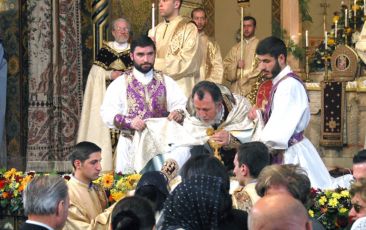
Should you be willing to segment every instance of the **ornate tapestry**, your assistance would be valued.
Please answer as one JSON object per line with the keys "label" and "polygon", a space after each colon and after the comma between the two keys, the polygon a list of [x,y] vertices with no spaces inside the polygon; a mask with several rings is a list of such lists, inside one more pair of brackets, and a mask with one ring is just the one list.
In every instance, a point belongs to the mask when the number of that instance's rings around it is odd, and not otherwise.
{"label": "ornate tapestry", "polygon": [[335,82],[325,81],[321,83],[321,107],[322,105],[321,114],[321,130],[320,145],[324,146],[333,147],[339,147],[343,146],[344,142],[343,136],[344,128],[344,123],[345,105],[344,107],[345,99],[345,90],[346,82]]}
{"label": "ornate tapestry", "polygon": [[29,0],[27,9],[29,36],[28,46],[29,64],[29,92],[27,160],[27,170],[34,170],[43,172],[58,171],[68,171],[72,168],[67,157],[75,143],[82,100],[81,46],[80,31],[80,1],[61,0],[57,1],[47,0],[33,1]]}

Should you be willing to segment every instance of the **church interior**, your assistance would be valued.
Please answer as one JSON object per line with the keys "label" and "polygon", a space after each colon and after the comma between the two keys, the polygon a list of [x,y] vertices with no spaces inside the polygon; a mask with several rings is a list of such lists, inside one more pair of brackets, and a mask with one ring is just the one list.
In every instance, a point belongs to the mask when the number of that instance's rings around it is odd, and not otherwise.
{"label": "church interior", "polygon": [[[131,39],[148,34],[149,30],[166,21],[159,14],[159,0],[10,0],[0,0],[0,208],[0,219],[1,229],[9,219],[17,226],[25,221],[21,193],[34,175],[53,173],[61,175],[65,181],[72,181],[75,175],[69,172],[77,170],[74,163],[70,164],[70,154],[78,142],[84,99],[91,96],[86,94],[87,83],[99,53],[109,41],[113,42],[115,29],[115,19],[125,18],[131,26],[124,31]],[[204,33],[215,40],[220,47],[222,59],[242,40],[243,16],[250,16],[256,19],[255,36],[259,41],[272,35],[284,40],[288,54],[283,70],[289,65],[294,74],[301,78],[304,103],[310,110],[310,120],[306,129],[298,133],[293,129],[290,139],[285,139],[286,149],[279,149],[282,157],[290,147],[307,138],[315,147],[321,159],[313,161],[313,178],[317,179],[326,174],[348,182],[358,180],[352,173],[354,156],[366,148],[366,0],[210,0],[183,0],[178,13],[190,22],[192,10],[199,7],[204,8],[207,20]],[[348,214],[353,209],[347,183],[335,187],[310,189],[314,196],[310,200],[315,202],[308,206],[304,204],[306,216],[323,218],[318,220],[328,229],[345,229],[349,223]],[[232,134],[247,130],[236,129],[228,130],[212,128],[217,123],[212,123],[209,128],[205,127],[205,143],[210,149],[227,175],[228,186],[241,186],[235,171],[241,140]],[[143,159],[140,169],[123,174],[114,170],[116,159],[110,160],[111,170],[98,172],[97,177],[84,184],[85,191],[90,191],[93,184],[108,185],[108,198],[100,189],[106,205],[117,202],[135,190],[145,166],[157,159],[164,154],[157,154],[152,157]],[[179,178],[176,159],[163,162],[158,171],[166,184],[164,190],[185,181]],[[139,129],[129,127],[129,138],[122,131],[126,116],[113,113],[112,124],[119,129],[117,135],[132,139]],[[190,103],[184,102],[183,109],[172,110],[183,120],[189,115],[202,120],[189,112],[195,110],[193,92]],[[229,150],[234,151],[230,163],[233,169],[228,170],[219,152],[233,142],[235,147]],[[228,133],[227,146],[210,144],[210,138],[223,130]],[[258,105],[260,81],[256,82],[248,99],[254,105]],[[159,139],[167,139],[185,128],[177,121],[170,133]],[[226,116],[232,111],[221,110],[212,120],[225,123]],[[148,87],[144,86],[140,95],[145,104],[152,107],[152,98],[148,105]],[[3,48],[7,69],[6,75],[1,75],[1,44]],[[137,68],[131,57],[130,62],[131,71],[118,75],[138,79],[131,73]],[[130,153],[144,155],[151,146],[139,146],[137,151]],[[243,100],[235,105],[234,95],[227,89],[232,107],[245,104]],[[108,136],[111,149],[116,147],[118,136]],[[326,195],[329,201],[326,211],[318,204]],[[262,113],[268,112],[267,123],[272,108],[263,106]],[[110,76],[102,81],[108,85],[115,79]],[[195,29],[197,44],[200,38],[197,23]],[[191,132],[187,141],[198,142]],[[244,124],[248,115],[240,114],[242,119],[239,123]],[[229,87],[230,82],[222,77],[222,84]],[[290,144],[297,133],[302,138]],[[276,92],[267,89],[271,93],[270,106]],[[148,141],[139,143],[151,143],[156,140],[145,136]],[[150,63],[153,76],[157,66]],[[130,46],[124,54],[130,57]],[[165,110],[163,118],[173,111]],[[156,57],[153,51],[155,64],[159,52],[157,48]],[[239,67],[239,62],[235,61],[235,72]],[[320,168],[320,162],[324,162],[324,172]],[[254,142],[254,135],[250,135],[249,142]],[[102,130],[92,130],[101,136]],[[346,224],[339,224],[341,216]],[[267,148],[268,164],[271,160]],[[123,187],[114,190],[118,183]],[[278,71],[270,80],[280,75]],[[105,126],[109,135],[111,127]],[[101,154],[101,148],[93,153]],[[169,88],[162,84],[163,91]],[[4,183],[15,183],[13,187]],[[256,177],[250,183],[257,183]],[[96,109],[100,113],[102,105]],[[258,54],[254,60],[259,62]],[[334,200],[339,203],[332,206]],[[341,208],[346,210],[342,215]],[[128,97],[126,89],[124,97]]]}
{"label": "church interior", "polygon": [[[117,1],[55,1],[45,0],[39,1],[1,0],[0,5],[0,34],[8,59],[8,69],[6,89],[6,107],[4,135],[0,159],[1,167],[11,167],[41,171],[53,170],[60,171],[65,170],[65,159],[75,143],[84,89],[88,72],[102,41],[110,39],[110,22],[115,18],[122,16],[131,22],[134,35],[146,33],[151,25],[151,0]],[[361,58],[357,58],[355,75],[340,81],[345,86],[342,104],[342,126],[338,133],[340,141],[336,143],[325,143],[321,129],[325,124],[322,112],[322,98],[321,81],[334,78],[330,68],[325,70],[324,57],[318,55],[320,46],[324,45],[324,31],[328,31],[329,38],[334,37],[335,23],[335,15],[341,16],[338,25],[338,37],[344,36],[344,7],[353,5],[353,1],[293,0],[265,0],[250,2],[250,6],[244,9],[244,14],[255,17],[257,21],[256,36],[261,39],[273,34],[283,36],[293,51],[289,58],[291,65],[305,80],[310,98],[311,118],[306,134],[315,146],[328,167],[351,167],[351,157],[364,146],[366,129],[365,101],[366,83],[364,76],[365,65]],[[236,42],[236,34],[240,25],[240,8],[237,1],[199,0],[186,0],[182,6],[181,14],[188,17],[193,8],[202,6],[207,10],[208,22],[206,33],[215,38],[220,46],[223,57]],[[363,39],[360,35],[364,20],[362,3],[358,0],[359,8],[356,15],[349,14],[349,23],[353,23],[354,18],[361,21],[348,31],[349,40],[347,44],[354,50],[355,43],[354,39]],[[329,45],[334,49],[334,39],[328,39]],[[308,45],[305,56],[305,32]],[[337,40],[336,44],[346,44],[341,40]],[[37,164],[40,160],[48,164]]]}

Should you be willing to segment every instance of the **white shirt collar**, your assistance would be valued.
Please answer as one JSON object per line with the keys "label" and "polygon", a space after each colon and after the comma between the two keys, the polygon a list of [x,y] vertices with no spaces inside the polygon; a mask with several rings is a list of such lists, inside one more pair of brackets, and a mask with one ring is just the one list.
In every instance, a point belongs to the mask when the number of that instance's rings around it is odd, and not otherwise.
{"label": "white shirt collar", "polygon": [[54,229],[47,225],[43,223],[36,221],[30,220],[26,220],[26,223],[31,224],[32,224],[36,225],[41,226],[48,229],[49,230],[54,230]]}
{"label": "white shirt collar", "polygon": [[273,85],[275,84],[281,79],[287,75],[291,72],[292,72],[291,68],[288,64],[272,81]]}
{"label": "white shirt collar", "polygon": [[122,44],[115,41],[113,42],[115,47],[119,49],[123,50],[127,49],[129,44],[127,43],[129,42],[122,43]]}
{"label": "white shirt collar", "polygon": [[145,85],[149,84],[153,77],[153,69],[149,71],[149,72],[145,74],[139,71],[135,68],[133,68],[133,74],[136,79],[144,85]]}

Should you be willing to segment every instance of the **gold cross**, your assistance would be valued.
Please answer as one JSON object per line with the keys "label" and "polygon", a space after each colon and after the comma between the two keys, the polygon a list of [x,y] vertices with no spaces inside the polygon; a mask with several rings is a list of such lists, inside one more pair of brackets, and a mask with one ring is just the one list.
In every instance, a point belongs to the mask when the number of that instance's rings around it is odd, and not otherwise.
{"label": "gold cross", "polygon": [[330,5],[328,4],[326,0],[324,0],[324,2],[320,4],[320,7],[324,8],[323,9],[323,31],[326,31],[326,21],[327,9]]}
{"label": "gold cross", "polygon": [[327,15],[327,8],[331,5],[329,4],[328,4],[326,0],[323,1],[325,2],[321,3],[320,2],[320,7],[324,8],[323,9],[323,15]]}

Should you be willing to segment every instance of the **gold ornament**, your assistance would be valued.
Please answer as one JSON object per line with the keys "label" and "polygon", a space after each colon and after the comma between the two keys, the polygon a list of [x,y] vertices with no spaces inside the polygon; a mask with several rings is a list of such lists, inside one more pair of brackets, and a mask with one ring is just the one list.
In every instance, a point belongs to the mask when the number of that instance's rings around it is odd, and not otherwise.
{"label": "gold ornament", "polygon": [[[213,149],[214,149],[214,156],[221,161],[222,161],[222,160],[221,156],[219,152],[219,148],[221,148],[221,144],[219,144],[215,141],[210,138],[208,141],[209,146]],[[215,131],[219,131],[219,130],[215,130],[212,128],[208,128],[206,131],[206,133],[209,137],[215,134],[217,132]]]}

